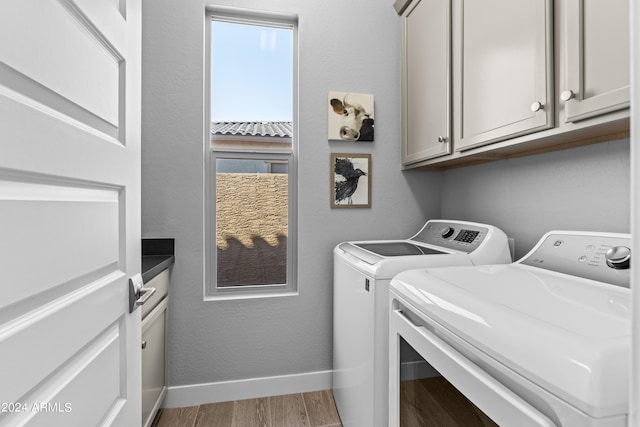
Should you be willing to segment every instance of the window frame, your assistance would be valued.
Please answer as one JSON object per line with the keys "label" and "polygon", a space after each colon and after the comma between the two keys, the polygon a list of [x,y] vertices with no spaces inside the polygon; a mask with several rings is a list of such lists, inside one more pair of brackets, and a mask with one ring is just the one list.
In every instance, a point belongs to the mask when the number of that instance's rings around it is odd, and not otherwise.
{"label": "window frame", "polygon": [[[219,300],[291,296],[298,294],[297,262],[297,207],[298,169],[297,165],[298,137],[298,22],[297,15],[280,14],[265,12],[248,11],[226,7],[206,7],[205,12],[204,92],[205,97],[204,138],[204,228],[205,232],[204,247],[204,300]],[[211,147],[211,24],[213,20],[235,23],[257,25],[292,29],[292,116],[293,132],[290,149],[263,149],[254,147],[244,148]],[[225,287],[217,287],[216,205],[216,159],[246,159],[284,161],[288,162],[288,206],[287,265],[287,283],[271,285],[249,285]]]}

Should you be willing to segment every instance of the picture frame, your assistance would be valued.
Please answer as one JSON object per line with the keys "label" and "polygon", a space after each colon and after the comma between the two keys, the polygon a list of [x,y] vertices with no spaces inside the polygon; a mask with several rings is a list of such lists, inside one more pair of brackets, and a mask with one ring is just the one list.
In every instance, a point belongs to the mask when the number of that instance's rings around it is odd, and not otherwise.
{"label": "picture frame", "polygon": [[334,140],[345,141],[370,142],[374,141],[374,95],[368,94],[330,91],[328,94],[328,100],[327,104],[328,108],[328,140]]}
{"label": "picture frame", "polygon": [[332,153],[330,156],[330,192],[331,208],[371,208],[371,154],[362,154]]}

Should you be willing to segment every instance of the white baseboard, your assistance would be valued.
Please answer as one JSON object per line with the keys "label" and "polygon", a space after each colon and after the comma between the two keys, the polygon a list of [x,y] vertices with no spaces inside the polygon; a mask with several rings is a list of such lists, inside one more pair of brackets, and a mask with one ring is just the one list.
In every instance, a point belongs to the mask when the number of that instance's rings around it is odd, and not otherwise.
{"label": "white baseboard", "polygon": [[202,404],[264,397],[332,389],[332,370],[308,373],[230,381],[174,386],[170,386],[162,407],[167,408],[174,408],[201,405]]}

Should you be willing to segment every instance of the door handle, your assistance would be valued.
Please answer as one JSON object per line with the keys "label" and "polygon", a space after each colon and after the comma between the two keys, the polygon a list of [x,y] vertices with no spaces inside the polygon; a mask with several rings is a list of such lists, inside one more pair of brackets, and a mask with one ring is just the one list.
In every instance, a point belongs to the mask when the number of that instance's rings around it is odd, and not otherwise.
{"label": "door handle", "polygon": [[156,288],[150,287],[144,287],[142,277],[140,274],[136,274],[136,275],[129,279],[129,313],[132,313],[137,307],[142,305],[156,292]]}

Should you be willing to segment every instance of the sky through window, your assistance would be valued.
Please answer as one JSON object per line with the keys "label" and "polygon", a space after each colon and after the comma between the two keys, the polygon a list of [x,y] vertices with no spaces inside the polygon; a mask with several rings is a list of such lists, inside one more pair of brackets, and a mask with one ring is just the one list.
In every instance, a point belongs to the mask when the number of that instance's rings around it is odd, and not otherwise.
{"label": "sky through window", "polygon": [[212,46],[211,71],[211,121],[292,121],[292,39],[293,33],[291,29],[245,24],[223,22],[214,20],[212,24],[211,39]]}

